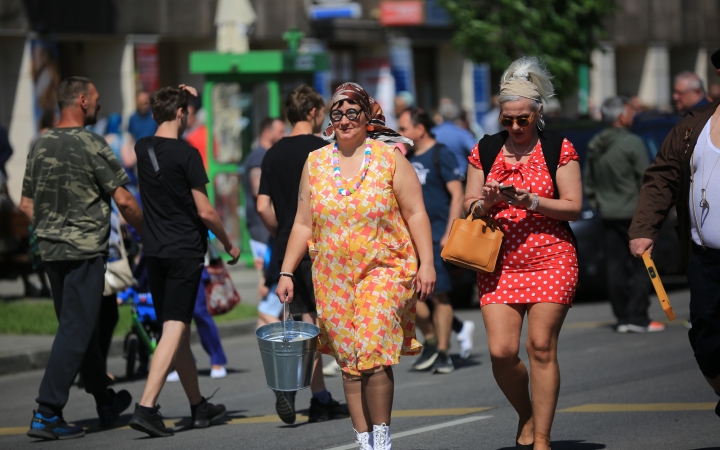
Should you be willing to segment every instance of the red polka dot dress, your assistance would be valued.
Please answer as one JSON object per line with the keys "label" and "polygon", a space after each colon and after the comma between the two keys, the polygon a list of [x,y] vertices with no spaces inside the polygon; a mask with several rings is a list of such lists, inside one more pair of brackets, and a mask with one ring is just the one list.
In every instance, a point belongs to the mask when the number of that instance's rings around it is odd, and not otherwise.
{"label": "red polka dot dress", "polygon": [[[490,304],[520,304],[547,303],[572,304],[578,280],[577,254],[571,235],[561,222],[524,208],[501,202],[491,208],[490,215],[497,220],[504,234],[503,242],[496,271],[492,273],[479,272],[477,280],[481,307]],[[526,163],[509,164],[500,151],[485,181],[496,181],[503,185],[511,184],[518,188],[526,189],[544,198],[554,198],[554,188],[539,140]],[[579,159],[573,145],[565,138],[558,167]],[[482,171],[477,144],[469,157],[471,164]]]}

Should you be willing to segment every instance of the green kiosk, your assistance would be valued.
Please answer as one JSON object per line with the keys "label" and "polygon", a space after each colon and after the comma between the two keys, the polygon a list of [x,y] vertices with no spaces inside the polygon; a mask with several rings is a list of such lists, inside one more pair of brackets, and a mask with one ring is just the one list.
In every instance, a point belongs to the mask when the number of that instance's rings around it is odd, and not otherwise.
{"label": "green kiosk", "polygon": [[256,51],[240,54],[209,52],[193,52],[190,56],[190,73],[204,75],[203,96],[203,106],[206,116],[207,142],[206,160],[209,180],[208,193],[232,240],[242,249],[241,259],[250,266],[252,262],[244,210],[245,199],[242,164],[258,134],[259,123],[264,117],[281,118],[281,106],[286,94],[302,83],[313,85],[316,72],[328,70],[328,59],[326,53],[297,53],[297,45],[302,33],[288,32],[285,39],[290,43],[288,51],[272,50]]}

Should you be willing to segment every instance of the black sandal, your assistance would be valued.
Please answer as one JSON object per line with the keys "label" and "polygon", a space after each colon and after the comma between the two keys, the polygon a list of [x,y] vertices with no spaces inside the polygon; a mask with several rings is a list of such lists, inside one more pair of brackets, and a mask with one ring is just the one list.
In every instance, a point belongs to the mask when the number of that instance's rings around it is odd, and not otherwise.
{"label": "black sandal", "polygon": [[528,444],[520,444],[517,440],[516,443],[515,449],[518,450],[534,450],[534,443]]}

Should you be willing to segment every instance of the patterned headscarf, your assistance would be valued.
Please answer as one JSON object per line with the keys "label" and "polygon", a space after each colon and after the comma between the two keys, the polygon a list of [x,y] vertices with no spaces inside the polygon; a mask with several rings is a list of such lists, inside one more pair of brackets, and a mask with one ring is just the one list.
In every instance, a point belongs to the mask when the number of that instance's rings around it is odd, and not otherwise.
{"label": "patterned headscarf", "polygon": [[[369,119],[367,126],[367,134],[369,138],[385,142],[405,143],[413,146],[413,141],[400,135],[395,131],[385,126],[385,118],[382,109],[378,103],[357,83],[348,82],[339,86],[334,93],[331,102],[331,107],[344,100],[349,100],[357,103]],[[335,132],[332,121],[321,136],[326,140],[335,140]]]}

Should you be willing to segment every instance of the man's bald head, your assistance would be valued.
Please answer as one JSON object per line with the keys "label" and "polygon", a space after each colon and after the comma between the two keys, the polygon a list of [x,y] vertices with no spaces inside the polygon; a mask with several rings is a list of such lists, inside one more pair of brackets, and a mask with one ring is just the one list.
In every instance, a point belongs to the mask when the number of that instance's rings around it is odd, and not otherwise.
{"label": "man's bald head", "polygon": [[678,111],[683,113],[688,111],[703,99],[706,95],[702,80],[694,73],[689,71],[685,71],[680,73],[675,77],[673,87],[673,92],[672,96],[675,107]]}

